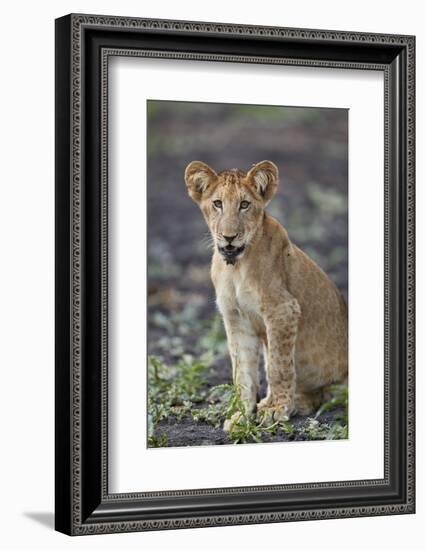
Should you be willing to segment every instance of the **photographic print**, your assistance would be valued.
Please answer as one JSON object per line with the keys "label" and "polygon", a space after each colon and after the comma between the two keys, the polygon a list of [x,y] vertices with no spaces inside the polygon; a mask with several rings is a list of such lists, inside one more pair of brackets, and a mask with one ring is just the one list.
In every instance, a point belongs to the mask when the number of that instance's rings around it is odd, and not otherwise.
{"label": "photographic print", "polygon": [[149,448],[347,439],[349,435],[348,400],[348,109],[148,100],[147,105],[148,304],[147,443]]}

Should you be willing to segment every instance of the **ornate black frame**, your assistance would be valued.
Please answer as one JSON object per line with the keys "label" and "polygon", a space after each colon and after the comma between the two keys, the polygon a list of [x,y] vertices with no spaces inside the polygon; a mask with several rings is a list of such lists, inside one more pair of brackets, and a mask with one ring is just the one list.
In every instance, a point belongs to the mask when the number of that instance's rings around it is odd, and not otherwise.
{"label": "ornate black frame", "polygon": [[[56,424],[56,530],[73,535],[361,516],[411,513],[415,511],[414,494],[414,229],[415,37],[407,36],[160,20],[72,14],[56,20]],[[125,494],[109,494],[107,482],[107,195],[107,82],[108,58],[112,55],[122,55],[235,62],[289,64],[383,71],[385,80],[385,320],[385,474],[383,479],[340,482]]]}

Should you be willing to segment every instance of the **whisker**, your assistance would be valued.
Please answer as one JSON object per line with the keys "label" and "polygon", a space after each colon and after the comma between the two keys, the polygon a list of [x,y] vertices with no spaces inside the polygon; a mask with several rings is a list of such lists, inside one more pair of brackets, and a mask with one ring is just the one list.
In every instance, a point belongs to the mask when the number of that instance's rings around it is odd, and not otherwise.
{"label": "whisker", "polygon": [[202,236],[201,241],[206,247],[210,248],[214,248],[214,242],[212,237],[210,233],[208,232]]}

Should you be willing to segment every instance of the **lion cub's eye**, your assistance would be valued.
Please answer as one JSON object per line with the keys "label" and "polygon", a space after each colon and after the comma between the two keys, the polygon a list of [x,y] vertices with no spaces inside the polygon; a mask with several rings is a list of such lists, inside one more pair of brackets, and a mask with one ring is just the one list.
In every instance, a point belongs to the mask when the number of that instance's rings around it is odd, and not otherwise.
{"label": "lion cub's eye", "polygon": [[216,200],[212,202],[216,208],[222,209],[222,201],[220,200]]}
{"label": "lion cub's eye", "polygon": [[249,207],[250,203],[251,202],[246,201],[242,201],[240,204],[240,208],[241,210],[245,210]]}

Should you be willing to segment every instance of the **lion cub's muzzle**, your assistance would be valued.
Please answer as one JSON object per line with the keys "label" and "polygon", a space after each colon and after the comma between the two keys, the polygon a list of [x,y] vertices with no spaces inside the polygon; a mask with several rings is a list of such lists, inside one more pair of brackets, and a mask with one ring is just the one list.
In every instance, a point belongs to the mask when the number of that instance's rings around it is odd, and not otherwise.
{"label": "lion cub's muzzle", "polygon": [[243,245],[239,247],[230,244],[227,245],[222,247],[218,247],[218,249],[220,253],[224,258],[227,263],[231,263],[231,264],[235,263],[235,262],[237,258],[244,250],[245,246]]}

